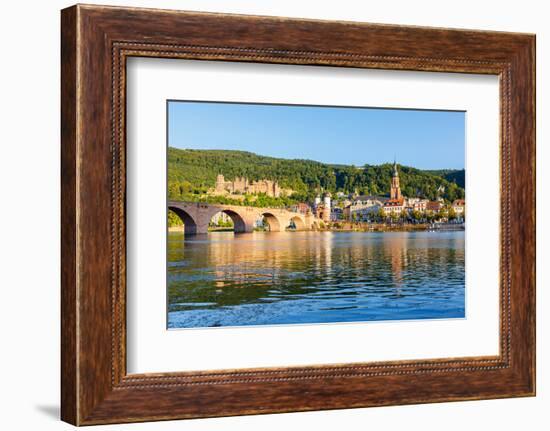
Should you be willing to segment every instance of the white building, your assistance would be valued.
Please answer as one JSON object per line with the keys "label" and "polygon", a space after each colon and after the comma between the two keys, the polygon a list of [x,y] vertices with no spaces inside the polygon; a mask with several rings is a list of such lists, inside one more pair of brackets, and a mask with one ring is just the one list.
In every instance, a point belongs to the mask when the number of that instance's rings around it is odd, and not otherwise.
{"label": "white building", "polygon": [[460,199],[453,201],[452,206],[451,206],[455,213],[455,214],[460,216],[460,215],[464,214],[465,206],[465,201],[461,199]]}
{"label": "white building", "polygon": [[331,195],[329,192],[325,193],[325,194],[323,198],[323,202],[325,209],[326,210],[330,212],[331,208]]}
{"label": "white building", "polygon": [[425,212],[427,208],[427,205],[429,201],[428,199],[416,198],[406,198],[405,201],[405,207],[410,210],[413,211]]}
{"label": "white building", "polygon": [[375,198],[371,198],[363,200],[356,200],[349,205],[344,208],[344,218],[351,221],[365,221],[369,219],[372,215],[377,213],[383,207],[383,203],[379,200]]}

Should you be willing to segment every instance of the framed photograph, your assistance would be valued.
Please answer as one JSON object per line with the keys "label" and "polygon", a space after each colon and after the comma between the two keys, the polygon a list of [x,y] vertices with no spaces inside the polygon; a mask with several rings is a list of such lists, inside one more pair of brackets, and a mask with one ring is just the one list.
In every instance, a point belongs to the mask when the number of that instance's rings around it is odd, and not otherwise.
{"label": "framed photograph", "polygon": [[535,35],[80,5],[62,10],[62,420],[82,425],[528,396],[535,395]]}

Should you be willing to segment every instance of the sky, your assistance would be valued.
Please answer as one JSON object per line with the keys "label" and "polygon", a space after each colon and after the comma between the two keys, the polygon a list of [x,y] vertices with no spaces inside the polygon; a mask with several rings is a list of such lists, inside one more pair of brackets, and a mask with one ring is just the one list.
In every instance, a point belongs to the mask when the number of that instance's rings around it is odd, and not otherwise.
{"label": "sky", "polygon": [[399,164],[424,169],[463,169],[465,162],[465,112],[441,111],[284,105],[177,101],[168,101],[168,146],[184,149],[217,149],[249,151],[260,155],[292,159],[308,159],[326,163],[362,166],[366,164],[375,165],[392,162],[396,159]]}

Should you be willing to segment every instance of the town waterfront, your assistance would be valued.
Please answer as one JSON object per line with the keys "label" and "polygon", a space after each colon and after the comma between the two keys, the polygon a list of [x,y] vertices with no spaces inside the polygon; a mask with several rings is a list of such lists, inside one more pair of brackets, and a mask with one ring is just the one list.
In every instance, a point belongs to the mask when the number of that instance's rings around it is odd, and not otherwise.
{"label": "town waterfront", "polygon": [[358,232],[311,231],[296,232],[283,231],[246,233],[218,232],[184,237],[183,232],[169,232],[168,237],[168,328],[230,327],[231,326],[358,322],[389,320],[462,318],[465,314],[465,266],[464,231]]}

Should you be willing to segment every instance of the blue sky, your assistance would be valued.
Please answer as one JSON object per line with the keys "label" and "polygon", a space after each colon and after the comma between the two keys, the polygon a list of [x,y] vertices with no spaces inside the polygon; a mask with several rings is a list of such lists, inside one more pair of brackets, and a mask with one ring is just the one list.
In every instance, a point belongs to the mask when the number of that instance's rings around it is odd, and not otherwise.
{"label": "blue sky", "polygon": [[170,146],[185,149],[218,149],[250,151],[261,155],[293,159],[309,159],[327,163],[357,165],[371,164],[375,165],[390,162],[396,157],[398,163],[423,169],[464,168],[465,158],[465,112],[361,108],[326,107],[291,105],[266,105],[262,104],[168,101],[168,137]]}

